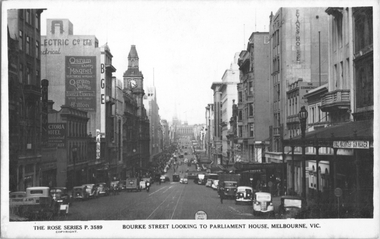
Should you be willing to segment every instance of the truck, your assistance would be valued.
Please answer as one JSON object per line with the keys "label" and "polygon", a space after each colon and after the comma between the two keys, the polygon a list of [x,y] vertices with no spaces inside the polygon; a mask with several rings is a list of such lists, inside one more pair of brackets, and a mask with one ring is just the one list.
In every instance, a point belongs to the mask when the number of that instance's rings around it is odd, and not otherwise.
{"label": "truck", "polygon": [[219,179],[218,186],[217,190],[219,195],[223,194],[226,197],[230,197],[234,198],[238,184],[239,184],[241,176],[240,174],[236,174],[222,173],[223,174],[219,174]]}

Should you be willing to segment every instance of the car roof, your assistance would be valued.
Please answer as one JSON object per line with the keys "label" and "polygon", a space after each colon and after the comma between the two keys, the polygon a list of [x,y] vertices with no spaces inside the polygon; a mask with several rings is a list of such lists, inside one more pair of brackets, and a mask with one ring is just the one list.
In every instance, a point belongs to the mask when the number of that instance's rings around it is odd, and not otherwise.
{"label": "car roof", "polygon": [[237,187],[238,191],[240,189],[249,189],[253,190],[252,187],[246,186],[239,186]]}
{"label": "car roof", "polygon": [[271,195],[271,193],[267,192],[255,192],[256,195],[261,195],[259,194],[264,195]]}
{"label": "car roof", "polygon": [[30,187],[26,189],[29,190],[38,190],[45,189],[49,189],[49,187]]}

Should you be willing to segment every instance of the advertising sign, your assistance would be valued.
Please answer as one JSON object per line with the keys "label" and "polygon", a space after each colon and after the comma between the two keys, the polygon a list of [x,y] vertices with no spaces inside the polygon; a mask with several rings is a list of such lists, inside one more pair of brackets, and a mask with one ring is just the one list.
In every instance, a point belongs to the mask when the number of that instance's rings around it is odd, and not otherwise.
{"label": "advertising sign", "polygon": [[333,147],[336,148],[356,149],[368,149],[370,145],[369,142],[370,141],[334,141],[333,143]]}
{"label": "advertising sign", "polygon": [[87,112],[96,110],[96,56],[65,56],[65,66],[66,100],[66,105],[82,110],[87,111]]}
{"label": "advertising sign", "polygon": [[64,148],[66,145],[66,123],[49,123],[48,126],[48,146],[51,147]]}

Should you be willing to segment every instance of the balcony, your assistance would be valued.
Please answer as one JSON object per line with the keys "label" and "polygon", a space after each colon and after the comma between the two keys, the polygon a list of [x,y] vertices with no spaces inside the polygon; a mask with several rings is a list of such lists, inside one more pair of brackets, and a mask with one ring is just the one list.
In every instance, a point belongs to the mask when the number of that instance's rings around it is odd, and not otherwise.
{"label": "balcony", "polygon": [[41,88],[39,86],[33,85],[24,85],[24,95],[25,95],[27,99],[34,100],[39,100],[41,96]]}
{"label": "balcony", "polygon": [[350,109],[350,90],[334,90],[336,91],[329,92],[323,95],[322,97],[322,101],[321,110],[324,112],[330,112],[338,110],[346,110]]}

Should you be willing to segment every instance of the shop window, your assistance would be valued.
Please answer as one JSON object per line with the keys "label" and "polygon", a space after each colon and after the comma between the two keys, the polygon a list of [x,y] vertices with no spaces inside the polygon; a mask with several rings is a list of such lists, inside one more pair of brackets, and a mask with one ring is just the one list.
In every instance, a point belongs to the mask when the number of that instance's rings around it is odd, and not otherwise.
{"label": "shop window", "polygon": [[23,31],[20,30],[19,33],[19,40],[18,38],[19,42],[18,40],[19,46],[19,50],[23,50]]}

